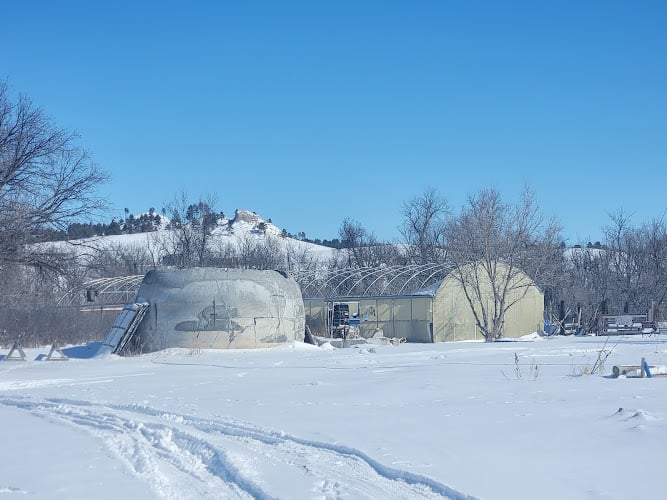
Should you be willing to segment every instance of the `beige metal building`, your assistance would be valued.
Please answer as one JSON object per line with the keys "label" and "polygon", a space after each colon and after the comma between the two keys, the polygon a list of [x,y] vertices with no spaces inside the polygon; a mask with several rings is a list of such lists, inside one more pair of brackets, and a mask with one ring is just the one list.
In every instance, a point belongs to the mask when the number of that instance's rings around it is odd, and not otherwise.
{"label": "beige metal building", "polygon": [[[304,290],[304,302],[306,322],[314,335],[325,336],[341,336],[348,329],[358,330],[360,336],[370,338],[380,329],[385,337],[403,337],[410,342],[435,342],[469,340],[484,340],[477,326],[470,306],[460,284],[450,272],[450,268],[442,267],[438,272],[433,272],[433,268],[429,268],[427,274],[419,271],[421,278],[412,280],[412,284],[422,283],[418,291],[405,293],[334,296],[324,297],[307,297],[312,288],[306,286]],[[508,302],[515,302],[505,314],[504,338],[516,338],[543,329],[544,299],[542,291],[523,273],[519,272],[515,278],[521,284],[508,293]],[[405,268],[387,269],[381,282],[392,283],[391,274]],[[490,296],[490,283],[481,283],[482,295]],[[360,276],[356,282],[361,283],[365,280]],[[423,282],[425,275],[430,283]],[[364,291],[357,286],[355,291]],[[383,291],[376,288],[374,292]]]}

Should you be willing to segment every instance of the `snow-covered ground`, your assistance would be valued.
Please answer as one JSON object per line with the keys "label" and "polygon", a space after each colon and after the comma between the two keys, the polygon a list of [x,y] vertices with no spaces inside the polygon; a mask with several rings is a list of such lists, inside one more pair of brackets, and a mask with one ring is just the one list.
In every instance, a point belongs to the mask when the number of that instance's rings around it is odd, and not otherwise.
{"label": "snow-covered ground", "polygon": [[[478,343],[412,344],[331,349],[296,343],[268,350],[218,351],[170,350],[132,358],[92,357],[95,345],[67,348],[70,361],[43,361],[48,349],[26,350],[28,362],[0,360],[0,498],[4,499],[257,498],[306,499],[464,498],[511,499],[666,498],[667,488],[663,475],[667,426],[667,378],[610,378],[614,364],[638,364],[643,356],[651,364],[667,364],[667,336],[637,337],[571,337],[537,338],[491,344]],[[608,355],[601,374],[588,375],[601,353]]]}

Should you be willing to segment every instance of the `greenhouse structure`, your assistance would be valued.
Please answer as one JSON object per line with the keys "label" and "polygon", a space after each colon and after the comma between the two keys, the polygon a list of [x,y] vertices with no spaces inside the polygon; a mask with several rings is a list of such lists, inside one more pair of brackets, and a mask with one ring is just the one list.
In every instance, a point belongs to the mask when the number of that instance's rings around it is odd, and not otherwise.
{"label": "greenhouse structure", "polygon": [[[306,323],[314,335],[328,337],[344,337],[351,331],[367,339],[381,332],[384,337],[405,339],[410,342],[435,342],[485,339],[477,325],[472,309],[460,281],[453,272],[453,268],[440,265],[390,266],[385,268],[337,270],[329,273],[313,272],[307,275],[296,275],[303,292]],[[517,338],[543,329],[544,299],[542,292],[524,272],[514,271],[506,299],[511,305],[504,318],[504,338]],[[490,281],[480,280],[479,290],[488,308],[492,299]],[[479,310],[480,302],[473,300],[473,304]]]}

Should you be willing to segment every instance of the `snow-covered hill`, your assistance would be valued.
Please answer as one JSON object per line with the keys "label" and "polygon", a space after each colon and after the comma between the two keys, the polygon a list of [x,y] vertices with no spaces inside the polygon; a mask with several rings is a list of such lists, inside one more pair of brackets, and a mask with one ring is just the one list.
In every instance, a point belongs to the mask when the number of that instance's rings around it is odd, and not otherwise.
{"label": "snow-covered hill", "polygon": [[[209,248],[214,249],[227,245],[233,248],[250,245],[261,245],[269,242],[283,253],[306,255],[313,261],[326,262],[338,253],[336,249],[300,240],[287,236],[285,231],[256,213],[242,209],[237,209],[233,218],[221,217],[211,233],[208,243]],[[101,236],[63,242],[42,243],[39,247],[48,247],[75,252],[81,263],[101,253],[110,254],[143,250],[149,252],[159,263],[169,252],[169,241],[174,237],[174,230],[167,229],[169,220],[163,216],[162,225],[154,232]]]}

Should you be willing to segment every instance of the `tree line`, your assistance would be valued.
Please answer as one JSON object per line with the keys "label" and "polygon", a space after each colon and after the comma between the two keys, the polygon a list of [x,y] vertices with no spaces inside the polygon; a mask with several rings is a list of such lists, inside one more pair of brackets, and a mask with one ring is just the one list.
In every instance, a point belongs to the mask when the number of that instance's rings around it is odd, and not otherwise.
{"label": "tree line", "polygon": [[[0,86],[0,344],[7,344],[18,336],[35,343],[47,343],[56,338],[75,343],[99,337],[109,325],[109,317],[62,306],[62,297],[89,279],[137,274],[164,267],[213,266],[285,270],[294,272],[324,267],[329,270],[382,267],[391,265],[442,264],[459,281],[479,326],[488,341],[503,336],[504,315],[513,307],[508,297],[527,288],[524,272],[544,291],[547,314],[562,319],[576,311],[591,326],[601,314],[650,313],[657,319],[664,319],[667,290],[667,230],[663,216],[633,226],[630,215],[621,211],[611,216],[604,230],[604,240],[568,250],[563,243],[560,222],[543,214],[532,191],[526,187],[517,203],[507,203],[495,189],[482,189],[470,196],[462,208],[455,212],[434,187],[403,203],[399,242],[384,242],[352,217],[343,219],[336,238],[329,240],[309,240],[304,233],[271,235],[258,225],[256,233],[232,240],[212,237],[224,214],[216,209],[217,199],[212,195],[193,200],[183,192],[158,213],[153,209],[139,216],[129,215],[108,224],[82,223],[94,214],[104,215],[105,202],[95,196],[96,189],[108,177],[79,145],[77,135],[60,128],[24,95],[12,100],[6,84]],[[93,236],[146,232],[145,244],[133,246],[93,244],[84,240]],[[309,246],[298,241],[326,244],[335,250],[326,262]],[[82,240],[70,245],[46,243],[61,239]],[[491,283],[490,291],[481,284]]]}

